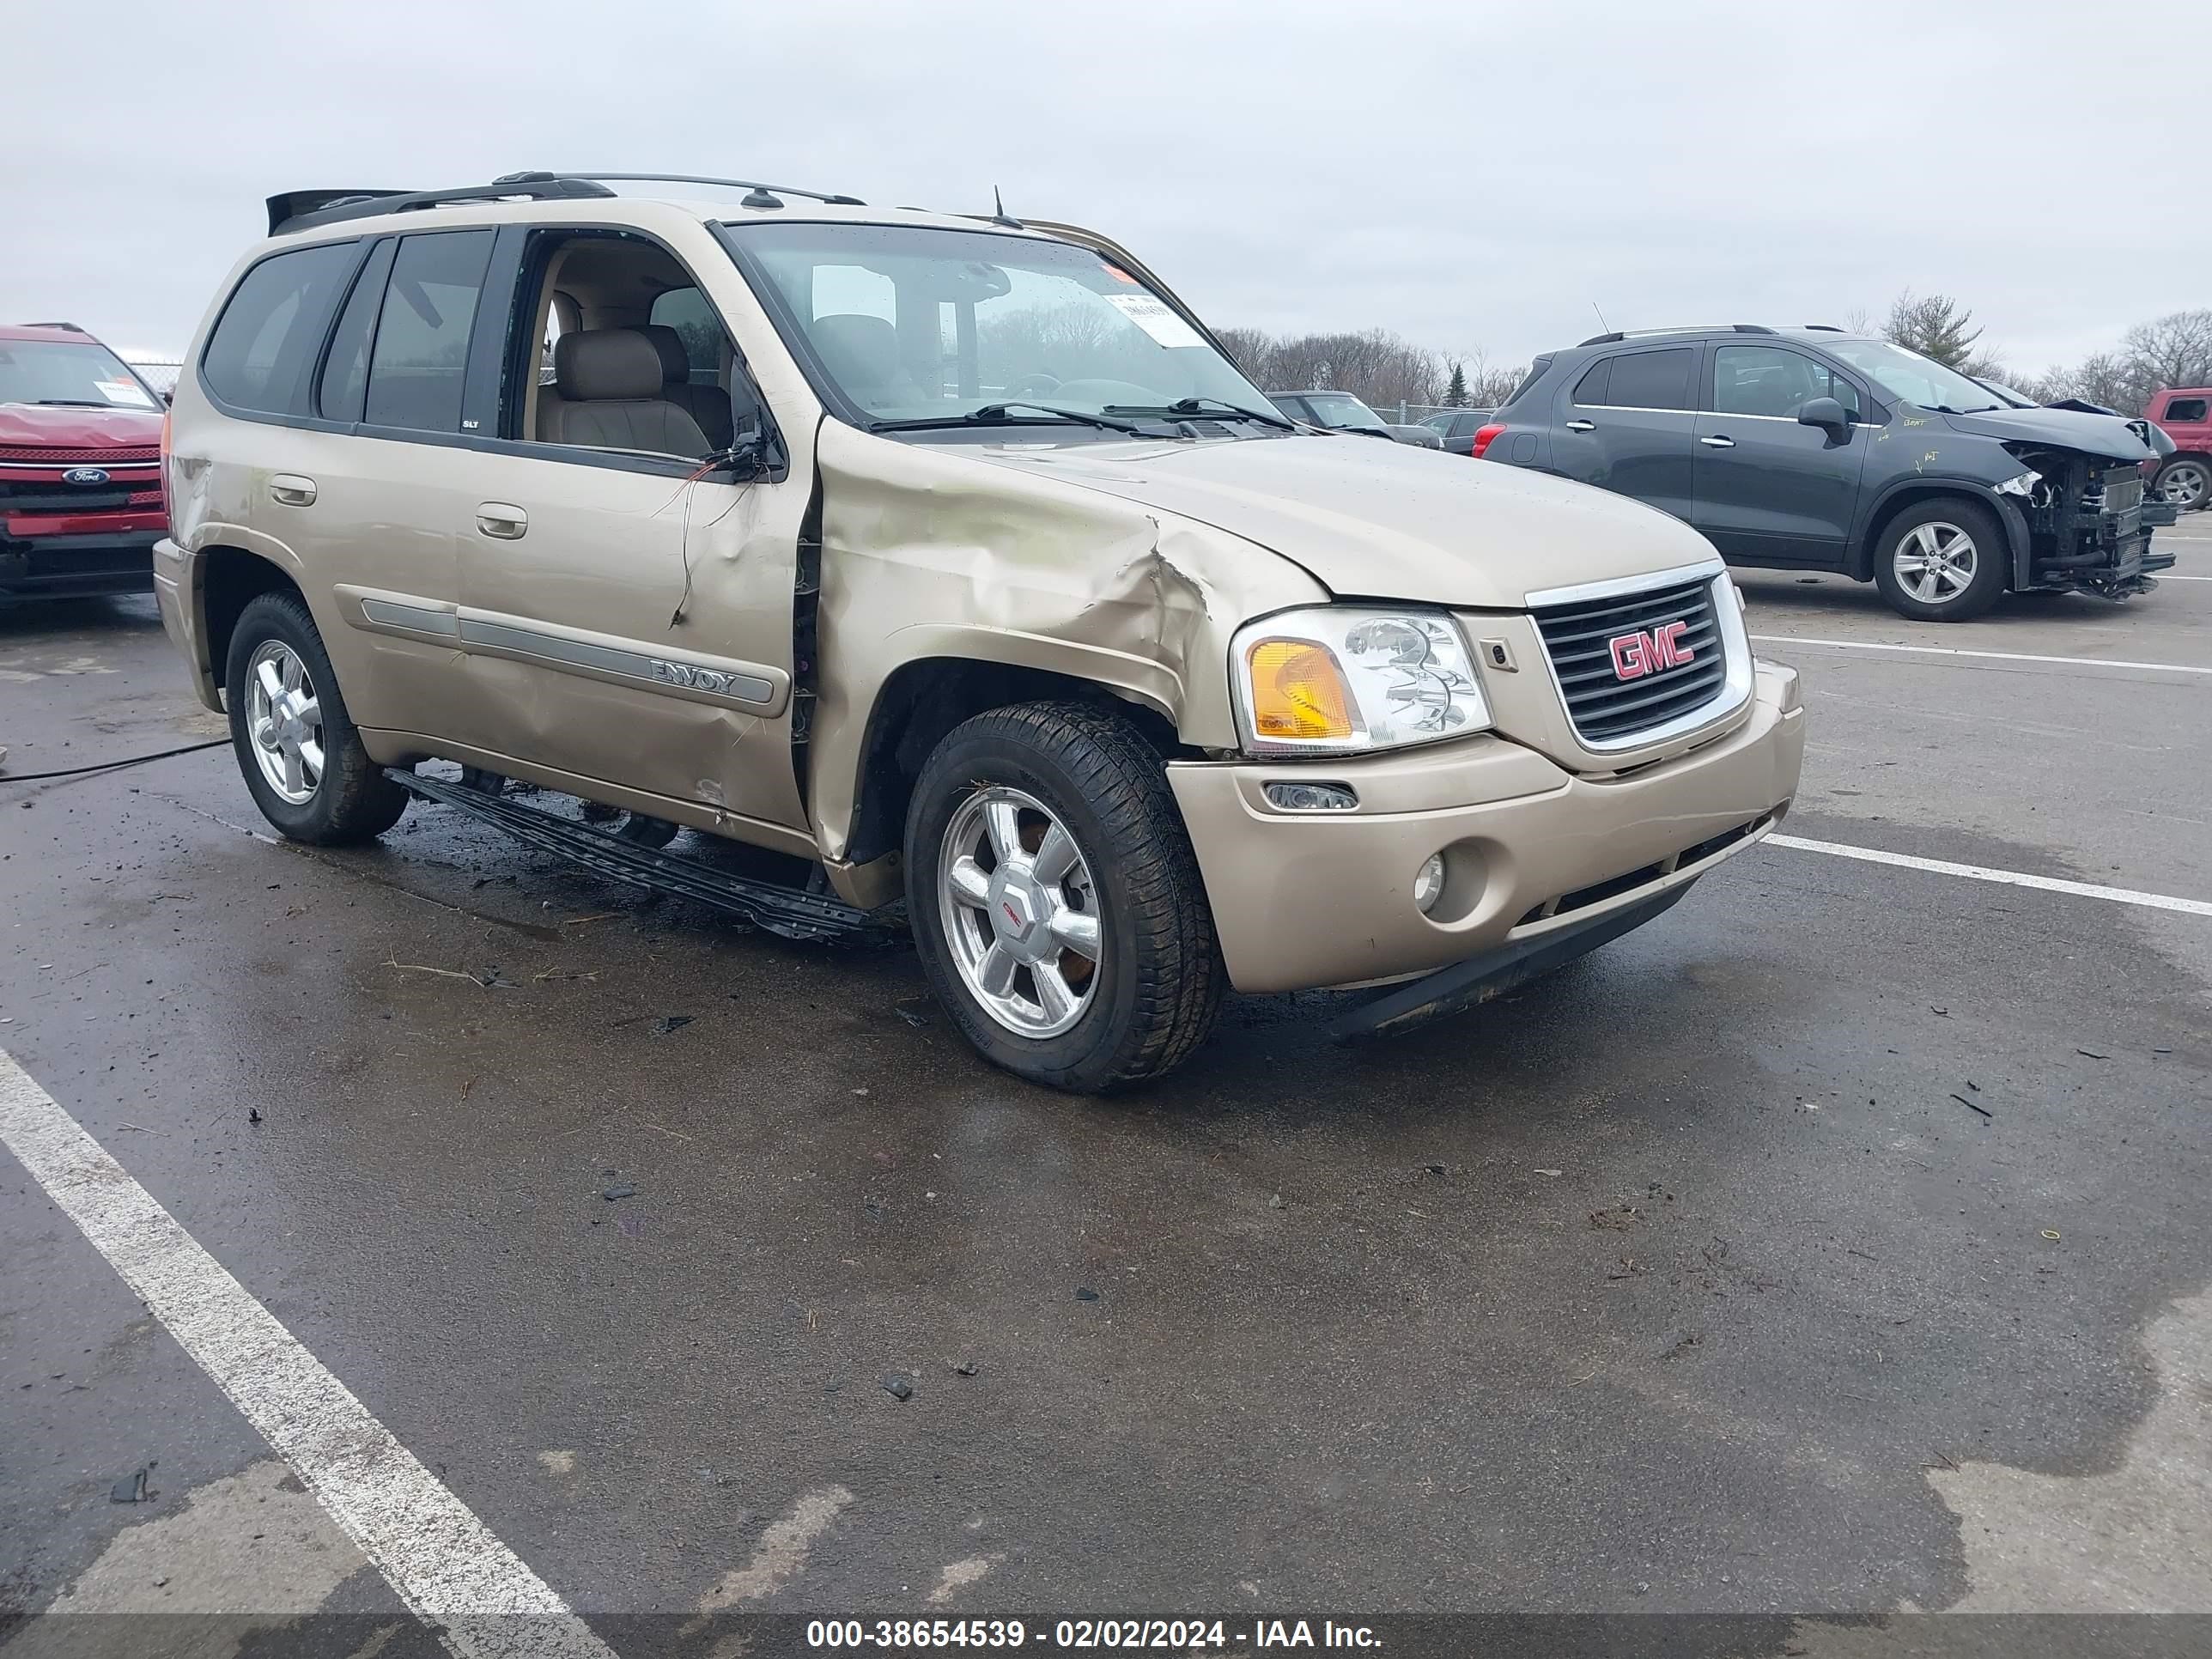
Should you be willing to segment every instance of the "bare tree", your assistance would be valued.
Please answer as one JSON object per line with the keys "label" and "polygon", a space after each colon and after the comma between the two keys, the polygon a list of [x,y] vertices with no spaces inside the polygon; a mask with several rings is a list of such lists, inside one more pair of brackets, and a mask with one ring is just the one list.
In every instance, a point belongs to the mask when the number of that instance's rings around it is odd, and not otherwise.
{"label": "bare tree", "polygon": [[2123,352],[2137,377],[2136,389],[2147,398],[2150,392],[2166,387],[2212,385],[2212,309],[2197,309],[2173,313],[2130,329],[2123,339]]}
{"label": "bare tree", "polygon": [[1331,388],[1349,392],[1379,409],[1407,403],[1433,404],[1446,384],[1449,369],[1440,354],[1416,345],[1386,330],[1283,337],[1250,327],[1215,331],[1241,368],[1266,391],[1283,392],[1310,388]]}

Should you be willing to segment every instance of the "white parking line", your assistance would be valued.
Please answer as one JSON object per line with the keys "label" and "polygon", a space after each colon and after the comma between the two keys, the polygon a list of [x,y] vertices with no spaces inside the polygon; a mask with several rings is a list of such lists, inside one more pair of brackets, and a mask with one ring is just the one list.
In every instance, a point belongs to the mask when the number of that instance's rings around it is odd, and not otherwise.
{"label": "white parking line", "polygon": [[1906,868],[2212,918],[2212,902],[2177,897],[2128,889],[2068,880],[1772,833],[1765,839],[1767,845]]}
{"label": "white parking line", "polygon": [[0,1139],[147,1306],[281,1455],[414,1612],[462,1659],[616,1659],[611,1649],[412,1454],[7,1054],[0,1049]]}
{"label": "white parking line", "polygon": [[2071,665],[2166,672],[2212,676],[2212,667],[2166,663],[2048,655],[1795,636],[1753,635],[1749,638],[1762,642],[1855,650],[1882,651]]}

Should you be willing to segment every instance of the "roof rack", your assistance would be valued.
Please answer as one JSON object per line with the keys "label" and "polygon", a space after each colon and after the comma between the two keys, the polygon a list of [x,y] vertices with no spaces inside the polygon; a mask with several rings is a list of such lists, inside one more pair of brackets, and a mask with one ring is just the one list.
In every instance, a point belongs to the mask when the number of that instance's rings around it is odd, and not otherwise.
{"label": "roof rack", "polygon": [[663,182],[746,190],[743,205],[758,208],[781,208],[781,196],[801,197],[830,204],[865,206],[858,197],[750,180],[677,173],[590,173],[524,171],[501,176],[486,185],[418,191],[362,188],[311,190],[288,192],[267,198],[270,236],[353,219],[428,209],[456,202],[513,199],[591,199],[612,198],[617,193],[606,186],[616,182]]}
{"label": "roof rack", "polygon": [[1808,324],[1802,325],[1807,331],[1825,331],[1842,333],[1849,331],[1838,325],[1824,324]]}
{"label": "roof rack", "polygon": [[541,173],[509,174],[489,184],[430,191],[396,191],[361,189],[314,190],[289,192],[266,198],[271,236],[350,220],[434,208],[454,202],[510,199],[607,198],[616,192],[592,180]]}
{"label": "roof rack", "polygon": [[[867,204],[857,197],[841,193],[827,193],[804,188],[750,180],[677,173],[573,173],[562,176],[597,182],[666,182],[742,189],[763,196],[790,195],[813,200],[827,204],[864,206]],[[745,204],[763,207],[782,205],[775,200],[750,201]]]}
{"label": "roof rack", "polygon": [[1778,331],[1765,325],[1737,323],[1729,325],[1678,325],[1667,327],[1610,331],[1592,337],[1579,343],[1580,347],[1617,343],[1626,339],[1653,335],[1734,331],[1737,333],[1772,336]]}
{"label": "roof rack", "polygon": [[79,325],[69,321],[44,321],[20,324],[15,326],[33,328],[47,328],[82,334],[88,332]]}

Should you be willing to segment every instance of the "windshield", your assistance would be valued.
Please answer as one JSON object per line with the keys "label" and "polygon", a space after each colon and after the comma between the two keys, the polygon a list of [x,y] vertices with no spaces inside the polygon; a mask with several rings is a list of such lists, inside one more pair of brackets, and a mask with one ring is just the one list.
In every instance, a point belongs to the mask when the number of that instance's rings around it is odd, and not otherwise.
{"label": "windshield", "polygon": [[1382,428],[1385,423],[1381,416],[1358,398],[1347,393],[1317,392],[1303,394],[1305,402],[1312,409],[1316,423],[1332,428]]}
{"label": "windshield", "polygon": [[155,399],[125,365],[104,347],[91,342],[0,340],[0,403],[79,404],[98,408],[155,409]]}
{"label": "windshield", "polygon": [[1012,419],[1048,422],[1056,418],[1036,404],[1085,412],[1163,410],[1185,398],[1207,398],[1267,412],[1267,401],[1197,330],[1138,279],[1085,247],[1028,237],[909,226],[795,222],[724,227],[729,246],[765,273],[822,370],[867,422],[953,419],[1006,402]]}
{"label": "windshield", "polygon": [[1918,354],[1882,341],[1850,337],[1820,341],[1821,348],[1869,376],[1886,393],[1921,407],[1956,413],[1977,412],[2001,407],[1988,388],[1973,380]]}

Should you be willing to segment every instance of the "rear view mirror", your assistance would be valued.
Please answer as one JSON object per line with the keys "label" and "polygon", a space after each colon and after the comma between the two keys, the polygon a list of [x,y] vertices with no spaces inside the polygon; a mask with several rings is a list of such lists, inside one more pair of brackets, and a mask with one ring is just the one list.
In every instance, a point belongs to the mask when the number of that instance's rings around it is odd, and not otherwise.
{"label": "rear view mirror", "polygon": [[1838,400],[1829,397],[1819,397],[1808,400],[1800,407],[1796,417],[1800,423],[1823,428],[1839,434],[1848,429],[1850,423],[1849,416]]}

